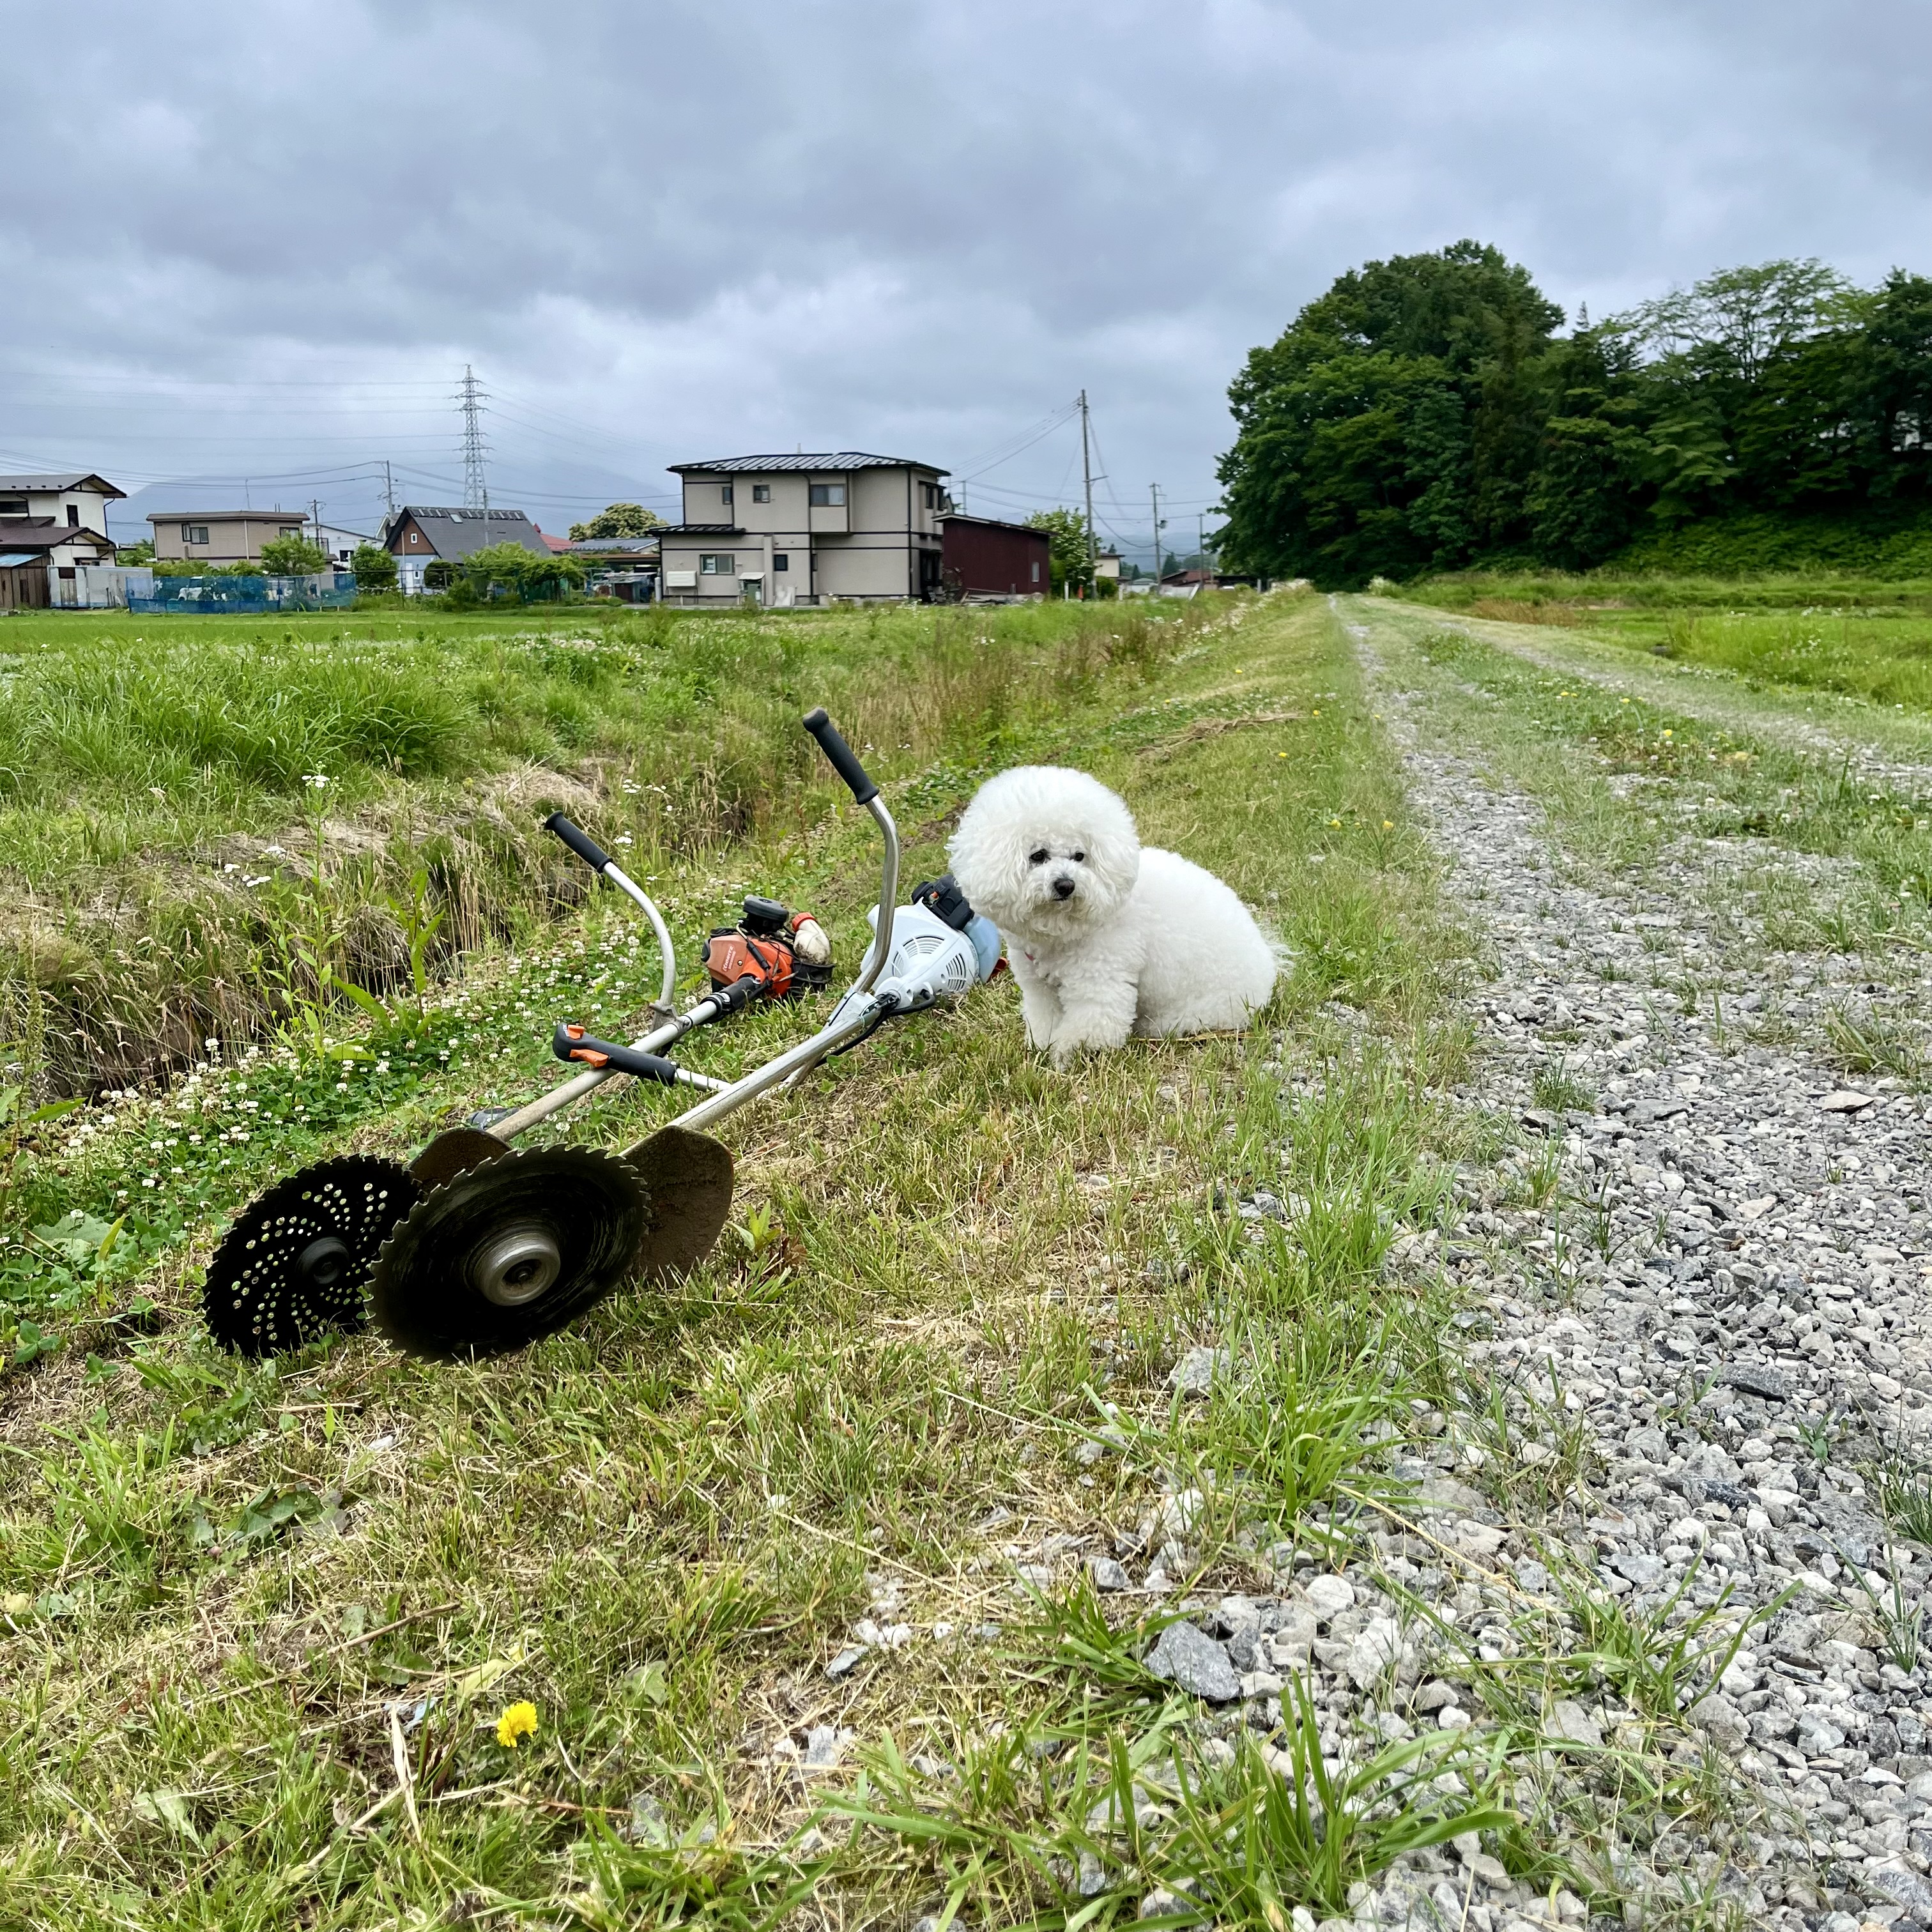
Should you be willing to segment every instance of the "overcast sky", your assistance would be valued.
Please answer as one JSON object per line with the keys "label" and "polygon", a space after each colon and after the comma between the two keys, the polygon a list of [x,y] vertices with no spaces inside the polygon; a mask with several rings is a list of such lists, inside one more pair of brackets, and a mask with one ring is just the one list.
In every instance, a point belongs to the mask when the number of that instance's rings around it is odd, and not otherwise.
{"label": "overcast sky", "polygon": [[1224,392],[1243,356],[1351,264],[1474,236],[1523,261],[1553,298],[1600,314],[1725,265],[1814,254],[1864,280],[1896,264],[1932,272],[1931,8],[1919,0],[1442,5],[1439,0],[829,0],[349,4],[349,0],[95,0],[83,20],[6,0],[11,190],[0,202],[0,467],[98,468],[140,496],[125,509],[322,502],[327,519],[373,529],[387,458],[400,501],[462,501],[456,381],[470,362],[490,392],[490,494],[555,530],[617,495],[673,507],[667,462],[798,447],[903,454],[951,469],[974,510],[1010,515],[1078,495],[1078,430],[1057,418],[1084,385],[1107,473],[1097,494],[1103,532],[1145,555],[1150,482],[1169,494],[1171,545],[1188,550],[1231,432]]}

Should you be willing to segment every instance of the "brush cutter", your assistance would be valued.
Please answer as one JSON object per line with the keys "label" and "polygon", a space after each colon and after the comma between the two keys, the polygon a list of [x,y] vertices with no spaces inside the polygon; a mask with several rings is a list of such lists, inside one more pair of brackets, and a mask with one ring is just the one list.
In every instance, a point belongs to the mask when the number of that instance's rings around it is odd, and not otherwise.
{"label": "brush cutter", "polygon": [[[703,1131],[772,1088],[800,1078],[831,1055],[856,1045],[889,1018],[958,998],[998,968],[998,932],[971,911],[950,877],[921,886],[911,906],[895,908],[899,853],[896,827],[863,768],[820,708],[803,720],[830,763],[881,830],[884,845],[879,901],[871,916],[874,935],[860,976],[818,1032],[700,1102],[622,1154],[570,1147],[506,1150],[465,1169],[410,1203],[383,1243],[370,1284],[376,1325],[406,1352],[445,1360],[501,1353],[556,1330],[627,1280],[659,1280],[688,1271],[704,1258],[724,1226],[732,1200],[734,1167],[727,1148]],[[679,1070],[642,1047],[630,1054],[562,1029],[556,1049],[589,1050],[639,1077],[672,1082]]]}
{"label": "brush cutter", "polygon": [[[824,988],[831,981],[830,944],[816,920],[767,898],[748,897],[740,927],[714,928],[703,956],[712,990],[680,1013],[672,1010],[676,966],[668,931],[655,903],[580,829],[559,812],[544,820],[547,830],[640,906],[653,931],[663,967],[660,994],[650,1009],[658,1024],[628,1047],[594,1040],[573,1022],[558,1028],[555,1051],[588,1070],[516,1110],[487,1110],[433,1139],[409,1166],[373,1156],[337,1156],[300,1171],[263,1192],[231,1224],[208,1268],[203,1294],[204,1318],[217,1341],[255,1358],[304,1345],[327,1333],[362,1325],[368,1276],[386,1238],[426,1195],[502,1154],[514,1138],[573,1105],[608,1080],[626,1074],[717,1092],[726,1084],[687,1070],[660,1056],[689,1033],[755,1006]],[[602,1156],[561,1162],[580,1187]]]}

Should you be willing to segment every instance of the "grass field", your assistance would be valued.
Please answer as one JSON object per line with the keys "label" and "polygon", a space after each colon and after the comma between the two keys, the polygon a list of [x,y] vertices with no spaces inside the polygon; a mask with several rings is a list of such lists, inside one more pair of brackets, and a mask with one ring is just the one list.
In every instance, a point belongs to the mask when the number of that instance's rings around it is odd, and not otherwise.
{"label": "grass field", "polygon": [[[1647,879],[1675,842],[1748,841],[1825,868],[1805,887],[1768,862],[1736,874],[1766,959],[1858,958],[1876,981],[1918,956],[1932,934],[1932,848],[1916,766],[1854,776],[1835,739],[1924,762],[1932,730],[1918,715],[1651,653],[1690,598],[1513,628],[1477,607],[1583,601],[1520,583],[1442,601],[1232,596],[1144,615],[1040,608],[969,634],[922,614],[584,634],[482,628],[418,641],[282,640],[289,666],[351,658],[461,700],[462,756],[439,776],[340,758],[343,800],[317,810],[301,768],[250,795],[290,858],[284,890],[338,921],[386,892],[396,934],[412,929],[406,850],[371,884],[347,833],[415,811],[448,841],[481,789],[526,855],[466,943],[382,981],[388,1012],[261,998],[255,1049],[202,1049],[188,1071],[40,1121],[0,1148],[0,1927],[242,1928],[522,1925],[902,1928],[944,1910],[974,1925],[1126,1928],[1182,1894],[1196,1922],[1270,1931],[1348,1910],[1352,1887],[1468,1820],[1520,1887],[1618,1913],[1630,1848],[1708,1840],[1743,1857],[1768,1822],[1685,1724],[1676,1688],[1588,1772],[1552,1776],[1543,1714],[1594,1681],[1586,1625],[1418,1534],[1390,1459],[1419,1457],[1490,1486],[1511,1540],[1559,1566],[1601,1479],[1587,1433],[1460,1348],[1505,1273],[1552,1318],[1577,1303],[1560,1156],[1504,1109],[1472,1048],[1483,909],[1447,904],[1354,636],[1447,742],[1546,814],[1552,854],[1580,873]],[[1214,867],[1274,924],[1292,957],[1272,1010],[1244,1036],[1133,1046],[1058,1072],[1026,1048],[1010,980],[899,1026],[727,1124],[740,1188],[720,1250],[674,1292],[622,1294],[523,1354],[472,1366],[425,1366],[360,1336],[250,1366],[200,1333],[200,1274],[225,1220],[266,1183],[329,1152],[407,1154],[450,1120],[548,1086],[556,1019],[624,1036],[656,988],[655,962],[622,901],[577,882],[529,830],[541,806],[569,802],[652,880],[685,957],[748,889],[818,910],[850,972],[877,873],[872,829],[816,766],[796,714],[822,697],[884,778],[913,880],[942,868],[946,836],[986,772],[1024,760],[1078,763],[1129,797],[1145,836]],[[1179,1594],[1446,1564],[1438,1634],[1460,1615],[1471,1731],[1341,1734],[1327,1708],[1266,1737],[1176,1696],[1144,1667],[1162,1600],[1096,1595],[1088,1561],[1166,1550]],[[1849,1072],[1923,1084],[1920,1029],[1874,996],[1854,1015],[1810,1015]],[[619,1083],[548,1130],[554,1138],[619,1146],[677,1110],[671,1096]],[[693,1046],[691,1064],[729,1076],[806,1029],[812,1015],[769,1011]],[[1315,1737],[1348,1772],[1318,1829],[1286,1802]],[[1734,991],[1659,954],[1636,998],[1697,1010]],[[1736,1932],[1730,1909],[1682,1885],[1644,1923]],[[1168,1378],[1203,1347],[1240,1365],[1194,1402]],[[563,713],[586,719],[575,742],[495,734]],[[1755,1051],[1793,1050],[1790,1020],[1744,1019]],[[1520,1251],[1476,1233],[1492,1209],[1526,1223]],[[42,759],[35,796],[90,795]],[[1562,1445],[1546,1468],[1515,1454],[1526,1429]]]}
{"label": "grass field", "polygon": [[320,993],[321,968],[380,992],[409,976],[410,938],[430,920],[430,958],[507,940],[584,894],[584,877],[536,829],[550,808],[596,818],[645,872],[824,806],[825,785],[800,748],[794,716],[814,695],[836,706],[892,772],[938,758],[970,761],[998,742],[1007,718],[1152,648],[1146,614],[1051,603],[1014,610],[698,617],[590,610],[502,616],[314,616],[284,620],[21,616],[0,629],[0,1037],[20,1040],[56,1094],[123,1086],[186,1064],[212,1036],[231,1051],[268,1036]]}
{"label": "grass field", "polygon": [[[15,1160],[9,1205],[44,1228],[14,1330],[0,1454],[0,1916],[46,1927],[426,1924],[462,1912],[615,1924],[764,1923],[788,1899],[826,1924],[907,1917],[952,1893],[988,1923],[1126,1922],[1146,1880],[1118,1871],[1095,1913],[1054,1875],[1096,1843],[1086,1816],[1124,1753],[1199,1752],[1094,1602],[1066,1585],[1081,1556],[1131,1530],[1178,1471],[1203,1498],[1186,1530],[1190,1575],[1238,1580],[1276,1538],[1306,1544],[1412,1396],[1442,1400],[1442,1306],[1380,1282],[1381,1255],[1404,1224],[1437,1217],[1468,1132],[1441,1100],[1467,1048],[1453,995],[1461,956],[1343,641],[1315,600],[1210,604],[1105,661],[1062,630],[1008,640],[997,689],[945,641],[872,660],[794,665],[754,715],[775,721],[826,694],[878,752],[916,878],[988,764],[1075,758],[1126,791],[1148,836],[1215,866],[1274,920],[1296,956],[1271,1023],[1247,1039],[1148,1046],[1060,1076],[1025,1049],[1010,985],[903,1028],[728,1130],[740,1160],[740,1220],[721,1257],[672,1297],[621,1298],[522,1357],[473,1369],[427,1369],[360,1340],[250,1369],[198,1336],[194,1284],[221,1215],[262,1181],[327,1148],[403,1151],[452,1114],[543,1083],[542,1040],[563,1012],[620,1026],[652,980],[632,929],[602,902],[436,986],[351,1064],[311,1055],[296,1034],[244,1066],[218,1056],[179,1086],[64,1118]],[[858,956],[874,850],[794,745],[760,739],[785,805],[683,856],[655,848],[665,903],[686,949],[729,894],[755,884],[824,910],[848,963]],[[1265,1804],[1245,1758],[1199,1756],[1202,1814],[1156,1859],[1238,1898],[1247,1882],[1208,1816]],[[1162,1378],[1186,1346],[1211,1341],[1248,1350],[1258,1372],[1202,1405],[1175,1402]],[[904,1650],[834,1685],[820,1666],[862,1614],[911,1629]],[[1286,1894],[1324,1905],[1400,1847],[1366,1832],[1362,1853],[1283,1873]],[[825,1724],[853,1733],[866,1781],[802,1774],[794,1738]],[[1304,1221],[1253,1240],[1218,1202],[1261,1186],[1310,1200]],[[636,1092],[568,1118],[566,1133],[605,1145],[667,1110]],[[776,1014],[700,1056],[727,1072],[788,1029]],[[497,1742],[497,1713],[527,1701],[538,1729],[520,1748]],[[842,1826],[825,1804],[899,1815],[897,1825]]]}

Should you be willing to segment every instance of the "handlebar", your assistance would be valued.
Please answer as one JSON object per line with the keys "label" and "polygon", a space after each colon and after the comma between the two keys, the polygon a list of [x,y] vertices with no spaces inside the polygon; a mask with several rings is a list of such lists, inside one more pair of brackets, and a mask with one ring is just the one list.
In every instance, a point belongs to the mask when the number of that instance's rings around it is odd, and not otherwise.
{"label": "handlebar", "polygon": [[856,802],[864,806],[879,826],[885,842],[874,942],[861,975],[851,990],[854,994],[870,992],[891,954],[899,862],[899,842],[895,822],[878,796],[879,790],[821,706],[806,714],[802,723],[850,790]]}
{"label": "handlebar", "polygon": [[578,826],[562,812],[551,813],[543,822],[543,826],[598,873],[604,874],[613,865],[610,858]]}
{"label": "handlebar", "polygon": [[606,1069],[668,1086],[690,1085],[721,1091],[727,1084],[691,1073],[669,1060],[646,1052],[591,1037],[581,1025],[566,1022],[557,1025],[553,1038],[553,1051],[560,1060],[581,1062],[599,1071]]}
{"label": "handlebar", "polygon": [[655,1009],[661,1018],[668,1018],[672,1015],[676,970],[672,942],[664,921],[653,902],[588,835],[560,811],[550,814],[543,822],[544,826],[598,874],[628,896],[645,914],[652,928],[659,949],[662,966],[661,992]]}
{"label": "handlebar", "polygon": [[850,790],[856,804],[868,806],[878,796],[878,789],[821,706],[807,713],[802,722],[806,730],[814,737],[828,760]]}

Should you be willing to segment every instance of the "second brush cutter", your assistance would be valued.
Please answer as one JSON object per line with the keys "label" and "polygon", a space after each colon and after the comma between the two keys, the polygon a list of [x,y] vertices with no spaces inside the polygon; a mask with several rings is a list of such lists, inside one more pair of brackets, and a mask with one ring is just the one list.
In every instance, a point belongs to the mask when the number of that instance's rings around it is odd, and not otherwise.
{"label": "second brush cutter", "polygon": [[[506,1152],[426,1193],[409,1209],[382,1246],[370,1287],[376,1325],[406,1352],[446,1360],[501,1352],[560,1328],[626,1279],[660,1280],[694,1268],[715,1243],[728,1216],[735,1178],[728,1150],[702,1130],[866,1036],[889,1018],[958,998],[997,968],[998,934],[968,906],[950,878],[920,887],[913,905],[896,908],[899,852],[897,830],[874,784],[821,708],[803,720],[833,766],[880,829],[884,843],[880,898],[873,913],[874,938],[862,974],[818,1033],[718,1091],[620,1154],[568,1148]],[[676,1070],[638,1054],[627,1070],[668,1082]]]}

